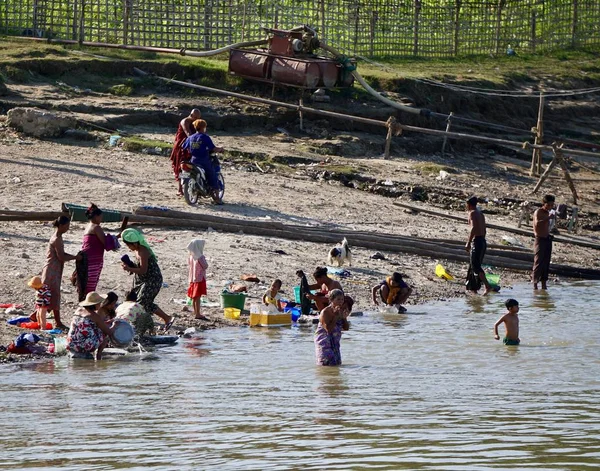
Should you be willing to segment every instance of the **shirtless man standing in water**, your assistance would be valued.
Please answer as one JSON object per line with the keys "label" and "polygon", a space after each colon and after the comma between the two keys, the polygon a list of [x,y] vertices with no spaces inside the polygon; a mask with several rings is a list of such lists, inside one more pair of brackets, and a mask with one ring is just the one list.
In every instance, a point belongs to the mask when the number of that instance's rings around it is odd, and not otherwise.
{"label": "shirtless man standing in water", "polygon": [[470,268],[474,274],[478,277],[485,286],[484,296],[488,294],[491,290],[491,286],[487,280],[482,265],[487,247],[486,238],[486,226],[484,214],[477,208],[477,197],[473,196],[467,200],[467,209],[469,213],[468,220],[471,229],[468,240],[465,246],[465,250],[470,254]]}

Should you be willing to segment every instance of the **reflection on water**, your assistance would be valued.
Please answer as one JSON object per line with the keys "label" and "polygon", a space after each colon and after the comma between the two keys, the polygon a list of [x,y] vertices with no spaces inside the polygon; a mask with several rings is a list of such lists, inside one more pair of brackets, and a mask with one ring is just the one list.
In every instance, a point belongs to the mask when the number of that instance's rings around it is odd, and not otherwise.
{"label": "reflection on water", "polygon": [[[342,368],[315,367],[312,327],[273,329],[233,328],[210,332],[160,351],[151,362],[135,356],[98,362],[61,360],[0,368],[0,409],[5,427],[0,435],[0,469],[208,469],[229,470],[416,469],[459,470],[503,469],[596,469],[600,464],[600,362],[598,358],[600,284],[587,282],[552,287],[550,293],[533,293],[528,285],[483,299],[475,297],[412,308],[404,315],[369,313],[351,320],[351,330],[342,337]],[[493,339],[493,324],[503,313],[506,296],[520,300],[521,347],[507,347]]]}

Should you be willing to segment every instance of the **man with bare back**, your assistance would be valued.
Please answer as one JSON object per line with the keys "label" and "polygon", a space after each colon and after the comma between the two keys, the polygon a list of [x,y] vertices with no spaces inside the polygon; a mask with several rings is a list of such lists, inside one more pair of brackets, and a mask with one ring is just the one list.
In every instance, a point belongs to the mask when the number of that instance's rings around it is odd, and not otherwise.
{"label": "man with bare back", "polygon": [[550,233],[550,222],[555,218],[555,214],[553,210],[556,198],[552,195],[545,195],[543,199],[543,203],[542,207],[536,210],[533,217],[533,226],[535,238],[534,251],[534,262],[532,275],[533,287],[537,291],[540,280],[542,290],[546,290],[551,258],[552,246],[552,237]]}
{"label": "man with bare back", "polygon": [[468,221],[471,228],[468,240],[465,246],[466,251],[470,253],[470,264],[467,276],[467,290],[477,292],[483,282],[485,286],[484,296],[491,292],[491,286],[487,280],[482,265],[487,247],[486,238],[486,225],[484,216],[477,206],[478,198],[474,196],[467,200],[467,211],[469,212]]}
{"label": "man with bare back", "polygon": [[190,115],[182,119],[179,123],[170,159],[172,163],[173,172],[178,183],[178,196],[183,194],[179,177],[181,163],[190,159],[190,155],[189,151],[183,148],[183,144],[187,138],[196,132],[192,124],[196,120],[201,118],[201,112],[197,109],[193,109],[190,114]]}

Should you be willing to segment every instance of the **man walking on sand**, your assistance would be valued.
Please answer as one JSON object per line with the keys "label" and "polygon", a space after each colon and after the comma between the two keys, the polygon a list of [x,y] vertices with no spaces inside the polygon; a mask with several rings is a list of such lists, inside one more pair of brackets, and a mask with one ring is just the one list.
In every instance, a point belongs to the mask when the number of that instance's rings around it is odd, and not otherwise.
{"label": "man walking on sand", "polygon": [[465,246],[466,251],[470,253],[470,264],[467,278],[466,289],[469,291],[477,292],[483,282],[485,286],[484,296],[488,294],[491,290],[491,286],[487,280],[482,265],[487,247],[486,238],[486,225],[484,216],[477,206],[478,198],[474,196],[467,200],[467,211],[469,212],[468,221],[471,228],[468,240]]}
{"label": "man walking on sand", "polygon": [[556,218],[553,210],[556,198],[552,195],[545,195],[543,198],[543,206],[534,212],[533,221],[533,226],[535,238],[534,251],[534,261],[532,275],[533,286],[534,290],[538,290],[538,284],[541,280],[541,288],[546,291],[551,258],[552,246],[552,237],[550,233],[550,221]]}
{"label": "man walking on sand", "polygon": [[180,121],[175,138],[175,140],[171,154],[170,159],[172,163],[173,172],[178,183],[178,196],[181,196],[183,193],[179,176],[181,163],[190,159],[190,152],[182,147],[183,142],[190,136],[196,132],[192,124],[196,120],[201,118],[201,112],[197,109],[193,109],[188,117],[185,118]]}

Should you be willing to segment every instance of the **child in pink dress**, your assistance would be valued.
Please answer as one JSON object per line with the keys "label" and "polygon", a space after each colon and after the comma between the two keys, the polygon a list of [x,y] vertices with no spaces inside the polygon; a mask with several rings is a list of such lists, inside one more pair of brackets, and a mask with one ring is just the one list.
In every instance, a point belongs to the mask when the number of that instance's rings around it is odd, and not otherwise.
{"label": "child in pink dress", "polygon": [[203,254],[205,241],[200,239],[194,239],[186,246],[189,253],[188,265],[189,267],[189,287],[187,292],[187,296],[192,299],[195,318],[202,320],[209,320],[201,314],[201,297],[207,294],[206,279],[206,271],[208,264]]}

